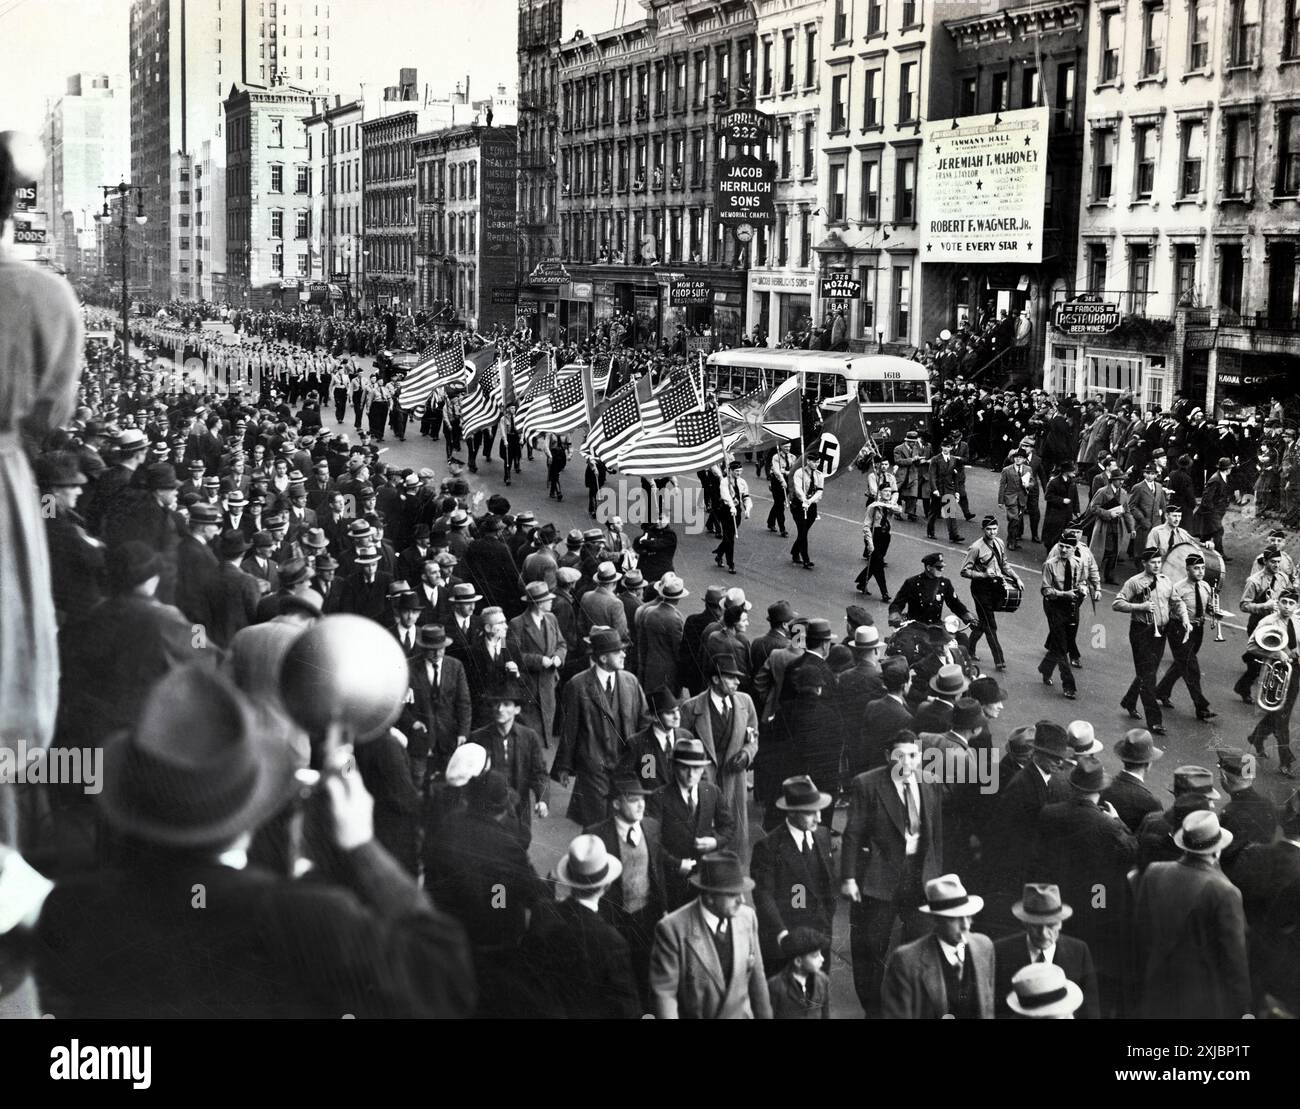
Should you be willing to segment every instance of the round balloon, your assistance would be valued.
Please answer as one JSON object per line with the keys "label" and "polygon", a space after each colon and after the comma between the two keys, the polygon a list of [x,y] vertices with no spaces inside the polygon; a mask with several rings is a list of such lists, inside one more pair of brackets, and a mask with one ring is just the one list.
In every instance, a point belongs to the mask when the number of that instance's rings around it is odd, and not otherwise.
{"label": "round balloon", "polygon": [[315,737],[323,734],[332,725],[340,725],[347,741],[362,742],[382,736],[398,717],[409,682],[405,657],[396,639],[375,622],[356,615],[336,614],[325,617],[299,636],[284,658],[281,673],[281,696],[286,709],[301,726]]}

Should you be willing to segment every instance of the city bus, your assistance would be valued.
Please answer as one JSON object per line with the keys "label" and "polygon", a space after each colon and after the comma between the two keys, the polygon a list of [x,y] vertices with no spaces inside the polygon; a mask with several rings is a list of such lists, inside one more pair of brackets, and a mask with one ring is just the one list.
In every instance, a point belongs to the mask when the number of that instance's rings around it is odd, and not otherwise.
{"label": "city bus", "polygon": [[721,401],[742,396],[759,389],[774,387],[793,373],[804,375],[803,392],[826,414],[837,411],[854,396],[860,405],[867,432],[882,453],[889,451],[913,428],[927,435],[932,408],[928,369],[923,364],[892,355],[757,348],[739,348],[713,353],[706,361],[708,377]]}

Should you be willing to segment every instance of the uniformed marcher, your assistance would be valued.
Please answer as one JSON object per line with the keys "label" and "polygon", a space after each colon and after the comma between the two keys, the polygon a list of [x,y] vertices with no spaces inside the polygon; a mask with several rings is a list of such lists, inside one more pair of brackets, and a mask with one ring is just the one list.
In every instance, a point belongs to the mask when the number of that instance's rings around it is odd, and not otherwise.
{"label": "uniformed marcher", "polygon": [[1175,592],[1182,600],[1190,622],[1170,631],[1170,647],[1172,661],[1156,687],[1156,695],[1163,708],[1172,708],[1171,696],[1175,685],[1180,679],[1184,681],[1199,720],[1207,721],[1218,716],[1211,709],[1202,689],[1198,653],[1202,643],[1206,619],[1213,614],[1212,591],[1205,581],[1205,561],[1202,555],[1193,552],[1184,560],[1188,576],[1175,585]]}
{"label": "uniformed marcher", "polygon": [[1135,669],[1135,678],[1119,704],[1133,719],[1141,719],[1135,708],[1137,698],[1141,698],[1148,730],[1154,735],[1165,735],[1160,704],[1155,694],[1159,664],[1163,656],[1171,621],[1187,626],[1189,622],[1183,599],[1175,593],[1173,583],[1161,571],[1162,558],[1156,548],[1145,548],[1141,553],[1143,571],[1127,580],[1112,605],[1113,610],[1130,614],[1129,640]]}
{"label": "uniformed marcher", "polygon": [[1076,685],[1072,667],[1080,665],[1077,637],[1080,607],[1085,597],[1091,597],[1094,603],[1100,596],[1100,575],[1090,550],[1081,543],[1081,531],[1076,528],[1066,528],[1044,562],[1041,589],[1044,611],[1048,624],[1048,633],[1044,646],[1046,653],[1038,668],[1044,684],[1051,685],[1053,673],[1059,667],[1064,697],[1075,699]]}
{"label": "uniformed marcher", "polygon": [[1006,559],[1006,547],[998,536],[998,523],[995,516],[984,516],[982,523],[983,534],[969,547],[961,569],[961,576],[971,581],[971,591],[979,621],[969,640],[968,648],[974,658],[974,652],[981,634],[987,638],[997,670],[1006,670],[1005,657],[998,635],[996,612],[1005,594],[1007,584],[1013,584],[1023,592],[1025,584]]}
{"label": "uniformed marcher", "polygon": [[978,619],[970,612],[957,594],[951,581],[943,576],[944,558],[940,552],[932,552],[922,558],[923,572],[907,579],[895,595],[889,607],[889,623],[896,626],[905,620],[930,625],[939,624],[942,619],[944,604],[967,624],[978,625]]}

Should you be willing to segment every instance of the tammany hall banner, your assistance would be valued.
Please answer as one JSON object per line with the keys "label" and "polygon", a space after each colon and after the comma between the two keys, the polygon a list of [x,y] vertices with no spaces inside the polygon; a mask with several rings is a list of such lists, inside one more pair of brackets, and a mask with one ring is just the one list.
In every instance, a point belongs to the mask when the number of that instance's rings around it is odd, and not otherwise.
{"label": "tammany hall banner", "polygon": [[923,262],[989,263],[1037,263],[1041,260],[1049,114],[1047,107],[959,118],[955,129],[947,119],[924,124],[923,189],[920,199]]}

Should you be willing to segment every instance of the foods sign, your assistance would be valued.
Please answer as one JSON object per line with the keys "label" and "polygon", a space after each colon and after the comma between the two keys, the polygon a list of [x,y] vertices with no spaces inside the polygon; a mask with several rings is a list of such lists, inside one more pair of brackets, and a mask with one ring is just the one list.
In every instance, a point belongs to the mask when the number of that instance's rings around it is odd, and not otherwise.
{"label": "foods sign", "polygon": [[1041,261],[1049,113],[1046,106],[959,119],[955,130],[949,121],[936,120],[923,125],[924,143],[919,164],[918,189],[923,261],[967,263],[1037,263]]}

